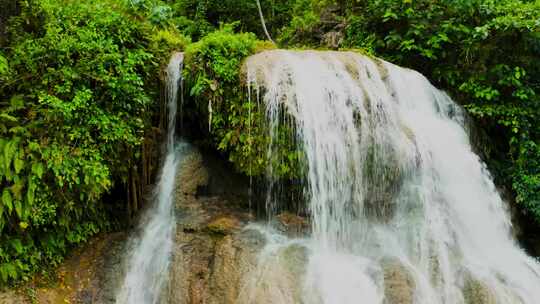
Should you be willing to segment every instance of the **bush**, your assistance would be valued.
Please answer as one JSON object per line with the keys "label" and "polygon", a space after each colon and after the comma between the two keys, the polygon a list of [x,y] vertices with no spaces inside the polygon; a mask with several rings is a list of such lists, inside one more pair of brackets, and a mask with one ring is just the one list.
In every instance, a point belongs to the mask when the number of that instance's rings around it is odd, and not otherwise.
{"label": "bush", "polygon": [[[274,46],[257,40],[253,34],[235,34],[230,25],[206,36],[198,42],[189,46],[186,51],[186,67],[185,74],[190,95],[194,102],[193,115],[199,119],[199,127],[210,140],[207,144],[223,152],[235,166],[238,171],[250,176],[260,177],[264,175],[268,166],[267,150],[270,142],[268,127],[266,120],[264,104],[258,108],[256,99],[249,101],[246,87],[241,75],[241,69],[243,61],[248,56]],[[282,125],[279,130],[280,136],[279,149],[273,160],[280,163],[279,170],[273,173],[278,177],[291,178],[299,174],[297,167],[298,153],[292,139],[293,131]]]}
{"label": "bush", "polygon": [[31,273],[48,265],[53,267],[59,263],[68,249],[110,226],[103,197],[114,187],[125,182],[130,169],[139,162],[141,145],[149,126],[159,97],[158,74],[160,63],[165,62],[171,50],[184,47],[185,40],[175,32],[166,30],[154,32],[152,24],[129,13],[129,8],[119,1],[53,1],[21,1],[22,14],[11,19],[8,46],[0,57],[0,83],[0,200],[0,282],[28,279]]}

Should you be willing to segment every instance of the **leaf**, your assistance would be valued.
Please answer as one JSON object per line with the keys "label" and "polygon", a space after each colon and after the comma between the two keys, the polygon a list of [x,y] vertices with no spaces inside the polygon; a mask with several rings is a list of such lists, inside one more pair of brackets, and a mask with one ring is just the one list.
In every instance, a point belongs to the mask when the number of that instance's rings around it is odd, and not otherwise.
{"label": "leaf", "polygon": [[34,195],[36,186],[34,182],[33,183],[31,179],[28,182],[27,199],[28,204],[31,205],[34,203]]}
{"label": "leaf", "polygon": [[9,276],[10,277],[13,279],[16,279],[18,275],[15,265],[11,264],[13,263],[8,263],[4,265],[6,265],[6,269]]}
{"label": "leaf", "polygon": [[5,266],[7,264],[2,264],[4,265],[0,266],[0,276],[3,282],[7,282],[8,278],[8,272]]}
{"label": "leaf", "polygon": [[23,95],[14,95],[10,100],[10,102],[12,110],[18,110],[24,108],[24,104]]}
{"label": "leaf", "polygon": [[15,199],[20,199],[22,198],[22,194],[21,193],[24,186],[24,184],[22,180],[20,179],[15,179],[14,182],[14,184],[10,187],[12,192]]}
{"label": "leaf", "polygon": [[24,230],[27,228],[28,228],[29,224],[26,222],[22,221],[19,223],[19,227]]}
{"label": "leaf", "polygon": [[10,241],[12,246],[18,254],[22,254],[23,252],[23,246],[21,241],[19,240],[21,239],[14,239]]}
{"label": "leaf", "polygon": [[383,18],[384,22],[389,21],[387,20],[393,19],[397,20],[398,18],[397,14],[393,12],[390,10],[388,10],[388,12],[387,10],[383,16]]}
{"label": "leaf", "polygon": [[24,161],[20,158],[16,158],[14,161],[14,165],[16,174],[19,174],[22,169],[24,166]]}
{"label": "leaf", "polygon": [[15,200],[15,210],[19,218],[23,218],[23,210],[21,201],[17,200],[16,202]]}
{"label": "leaf", "polygon": [[28,145],[28,149],[29,147],[30,151],[34,152],[38,152],[40,149],[40,147],[38,143],[34,142],[29,142]]}
{"label": "leaf", "polygon": [[15,148],[14,145],[14,141],[8,141],[4,146],[4,164],[5,174],[10,180],[11,175],[10,171],[11,161],[12,160]]}
{"label": "leaf", "polygon": [[13,122],[15,123],[18,122],[18,119],[15,117],[6,113],[0,113],[0,118],[6,121]]}
{"label": "leaf", "polygon": [[41,179],[43,175],[44,171],[44,167],[42,163],[40,162],[36,162],[32,164],[32,173],[36,175]]}
{"label": "leaf", "polygon": [[4,205],[8,208],[8,209],[10,213],[13,207],[12,202],[12,196],[9,190],[8,189],[4,189],[2,195],[2,201]]}

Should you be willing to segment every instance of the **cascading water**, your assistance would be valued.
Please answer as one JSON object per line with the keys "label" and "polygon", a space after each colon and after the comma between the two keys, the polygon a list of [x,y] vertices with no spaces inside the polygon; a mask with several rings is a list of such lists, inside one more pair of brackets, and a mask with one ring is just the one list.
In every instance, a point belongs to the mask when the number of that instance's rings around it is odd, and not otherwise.
{"label": "cascading water", "polygon": [[283,259],[278,253],[279,246],[290,246],[290,241],[270,242],[270,246],[261,257],[257,273],[248,277],[239,303],[267,303],[256,296],[262,290],[275,288],[270,294],[280,294],[280,303],[323,303],[327,304],[370,303],[400,304],[405,303],[517,303],[531,304],[540,302],[540,265],[520,249],[511,236],[511,222],[500,197],[485,166],[472,150],[464,124],[464,113],[446,94],[436,89],[419,73],[352,52],[278,51],[264,52],[249,58],[246,63],[248,86],[259,91],[272,129],[280,124],[278,112],[283,109],[294,119],[297,141],[305,156],[306,174],[305,191],[311,213],[312,235],[306,246],[308,256],[304,273],[295,277],[301,287],[301,300],[295,299],[294,293],[273,284],[269,273],[280,267],[265,267]]}
{"label": "cascading water", "polygon": [[170,60],[166,73],[166,93],[168,117],[167,126],[166,150],[165,159],[153,195],[154,205],[144,214],[140,225],[142,232],[140,236],[132,240],[133,244],[128,262],[128,271],[116,300],[117,304],[130,304],[137,303],[150,304],[159,303],[163,289],[168,278],[168,271],[173,241],[175,222],[173,211],[173,192],[175,184],[176,171],[178,164],[187,145],[182,142],[176,144],[175,130],[176,122],[178,93],[181,80],[183,53],[176,53]]}

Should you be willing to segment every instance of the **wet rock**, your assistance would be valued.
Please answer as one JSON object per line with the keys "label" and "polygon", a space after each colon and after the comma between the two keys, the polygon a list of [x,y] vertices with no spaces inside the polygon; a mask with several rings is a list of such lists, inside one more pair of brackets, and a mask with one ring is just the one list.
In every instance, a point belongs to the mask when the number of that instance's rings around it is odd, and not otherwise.
{"label": "wet rock", "polygon": [[300,236],[305,235],[309,232],[310,228],[309,223],[307,219],[298,215],[288,212],[284,212],[275,217],[278,223],[278,228],[283,232],[287,232],[291,236]]}
{"label": "wet rock", "polygon": [[413,278],[407,269],[398,260],[392,259],[384,259],[382,265],[384,276],[384,283],[385,297],[384,304],[412,304],[414,300],[415,283]]}
{"label": "wet rock", "polygon": [[122,260],[126,238],[126,233],[114,233],[92,240],[88,245],[75,255],[66,261],[60,269],[59,273],[70,291],[75,294],[70,297],[73,303],[114,303],[116,289],[122,277]]}
{"label": "wet rock", "polygon": [[203,162],[202,154],[195,152],[189,153],[181,163],[180,165],[182,169],[181,169],[177,178],[178,182],[177,193],[194,196],[197,195],[198,190],[207,186],[209,181],[209,173]]}
{"label": "wet rock", "polygon": [[303,245],[294,244],[284,244],[268,247],[259,255],[255,269],[243,277],[243,287],[238,297],[237,304],[256,304],[291,303],[302,303],[304,277],[306,270],[308,257],[307,250]]}
{"label": "wet rock", "polygon": [[466,304],[497,304],[497,300],[493,294],[485,284],[480,281],[475,279],[470,275],[465,281],[463,292],[464,298]]}
{"label": "wet rock", "polygon": [[306,247],[302,246],[298,244],[292,244],[284,248],[281,252],[279,256],[282,263],[288,270],[291,275],[296,278],[299,278],[303,276],[305,272],[308,259],[308,253]]}
{"label": "wet rock", "polygon": [[190,233],[178,232],[176,239],[176,249],[174,253],[171,269],[171,277],[168,303],[191,303],[189,304],[200,303],[232,304],[236,302],[241,285],[241,279],[255,267],[257,254],[264,244],[264,238],[257,233],[242,231],[216,238],[209,233],[202,232]]}
{"label": "wet rock", "polygon": [[238,219],[232,217],[222,216],[210,222],[207,226],[207,228],[211,233],[222,234],[224,235],[229,234],[239,229],[241,225]]}
{"label": "wet rock", "polygon": [[343,33],[338,31],[331,31],[329,32],[324,34],[322,38],[323,44],[329,48],[336,49],[338,49],[339,48],[343,41]]}
{"label": "wet rock", "polygon": [[74,251],[57,270],[57,282],[52,283],[47,281],[42,282],[39,277],[22,287],[20,294],[13,291],[0,294],[0,304],[18,304],[29,303],[52,304],[60,303],[99,304],[105,304],[114,303],[116,289],[122,277],[122,269],[121,264],[126,237],[126,233],[112,233],[100,235],[92,239],[84,246]]}
{"label": "wet rock", "polygon": [[240,291],[243,285],[242,280],[247,274],[253,272],[257,264],[257,255],[264,244],[264,237],[255,231],[248,233],[241,233],[233,236],[229,235],[217,242],[215,251],[214,262],[212,266],[213,273],[210,279],[210,298],[209,303],[216,304],[220,304],[224,303],[231,304],[237,303]]}
{"label": "wet rock", "polygon": [[25,297],[19,294],[14,291],[6,291],[4,292],[0,292],[0,304],[14,304],[29,303],[29,302],[25,300]]}
{"label": "wet rock", "polygon": [[213,255],[214,243],[211,237],[207,235],[199,235],[179,231],[176,236],[173,257],[170,270],[169,297],[168,303],[188,304],[189,303],[205,303],[207,286],[207,282],[210,274],[210,265]]}
{"label": "wet rock", "polygon": [[257,253],[264,243],[262,235],[253,232],[249,233],[241,229],[253,216],[241,206],[246,199],[248,183],[236,176],[232,176],[229,170],[215,158],[193,149],[180,165],[177,180],[175,210],[177,226],[170,272],[170,279],[168,291],[168,303],[190,304],[203,303],[236,303],[242,277],[254,267]]}

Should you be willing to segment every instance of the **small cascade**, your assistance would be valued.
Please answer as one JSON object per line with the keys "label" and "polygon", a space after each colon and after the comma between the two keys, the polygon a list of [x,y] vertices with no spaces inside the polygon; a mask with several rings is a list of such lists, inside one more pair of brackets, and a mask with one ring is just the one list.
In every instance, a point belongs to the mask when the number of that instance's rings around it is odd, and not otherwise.
{"label": "small cascade", "polygon": [[[306,172],[304,190],[311,214],[312,234],[305,242],[283,241],[271,242],[260,256],[258,271],[245,279],[243,295],[237,303],[273,303],[256,296],[264,292],[274,294],[280,303],[333,304],[363,303],[408,304],[534,304],[540,301],[540,264],[521,250],[512,236],[510,218],[485,166],[471,148],[462,109],[443,92],[432,86],[427,79],[417,72],[352,52],[276,51],[264,52],[248,58],[246,65],[248,86],[256,90],[262,104],[266,107],[270,129],[281,125],[279,110],[293,118],[298,146],[304,152]],[[304,271],[286,277],[290,281],[296,281],[285,286],[275,283],[275,270],[282,276],[289,268],[275,264],[291,262],[286,253],[293,246],[305,246],[306,260],[292,263]]]}
{"label": "small cascade", "polygon": [[171,59],[166,71],[166,96],[168,116],[165,158],[152,196],[153,205],[146,211],[141,220],[140,225],[141,234],[131,240],[130,253],[128,259],[128,266],[127,273],[116,300],[116,304],[149,304],[160,303],[163,290],[168,279],[168,271],[173,243],[173,236],[175,228],[174,207],[174,189],[177,166],[187,148],[187,144],[183,142],[177,143],[175,132],[178,94],[181,83],[181,74],[183,62],[183,53],[176,53]]}

